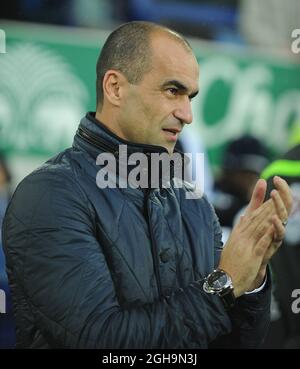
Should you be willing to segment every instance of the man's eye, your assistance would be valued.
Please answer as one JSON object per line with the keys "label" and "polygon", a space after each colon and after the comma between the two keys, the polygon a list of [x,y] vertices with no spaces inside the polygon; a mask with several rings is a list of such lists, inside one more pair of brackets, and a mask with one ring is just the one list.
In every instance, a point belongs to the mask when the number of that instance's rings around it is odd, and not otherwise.
{"label": "man's eye", "polygon": [[168,90],[172,95],[176,95],[178,93],[178,89],[174,88],[169,88]]}

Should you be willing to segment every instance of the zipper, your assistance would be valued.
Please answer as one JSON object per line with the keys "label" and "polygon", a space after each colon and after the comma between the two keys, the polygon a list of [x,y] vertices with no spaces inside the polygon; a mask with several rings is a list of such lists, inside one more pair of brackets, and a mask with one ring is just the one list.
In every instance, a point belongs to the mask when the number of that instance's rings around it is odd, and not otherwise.
{"label": "zipper", "polygon": [[108,144],[106,140],[104,140],[99,136],[95,134],[91,131],[84,127],[79,127],[76,133],[78,136],[88,143],[102,150],[110,152],[114,154],[116,153],[115,147],[112,145]]}
{"label": "zipper", "polygon": [[149,197],[151,189],[149,188],[148,188],[145,196],[146,204],[147,216],[147,220],[150,236],[151,245],[153,258],[154,273],[156,278],[159,297],[161,300],[163,297],[162,288],[160,272],[159,265],[160,265],[159,261],[159,257],[156,243],[154,238],[153,231],[151,226],[150,217],[150,212]]}
{"label": "zipper", "polygon": [[[150,217],[150,207],[148,204],[149,195],[152,188],[148,187],[145,193],[146,210],[147,216],[147,220],[150,236],[151,246],[153,258],[154,273],[156,278],[159,297],[161,298],[163,297],[161,280],[159,266],[159,257],[155,240],[154,239],[153,231],[151,226]],[[95,134],[88,129],[84,127],[79,127],[76,133],[79,137],[88,143],[91,144],[100,149],[111,153],[116,156],[118,152],[114,146],[110,144],[99,136]],[[152,148],[157,151],[157,146],[147,145],[147,149]]]}

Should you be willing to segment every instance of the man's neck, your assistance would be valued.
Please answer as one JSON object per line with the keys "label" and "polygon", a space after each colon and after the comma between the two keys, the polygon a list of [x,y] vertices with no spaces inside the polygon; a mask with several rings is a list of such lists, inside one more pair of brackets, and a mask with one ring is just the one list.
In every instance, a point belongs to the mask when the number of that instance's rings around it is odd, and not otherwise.
{"label": "man's neck", "polygon": [[96,111],[95,118],[99,121],[117,136],[124,139],[122,133],[118,127],[118,125],[112,114],[108,114],[104,110],[100,111],[102,112]]}

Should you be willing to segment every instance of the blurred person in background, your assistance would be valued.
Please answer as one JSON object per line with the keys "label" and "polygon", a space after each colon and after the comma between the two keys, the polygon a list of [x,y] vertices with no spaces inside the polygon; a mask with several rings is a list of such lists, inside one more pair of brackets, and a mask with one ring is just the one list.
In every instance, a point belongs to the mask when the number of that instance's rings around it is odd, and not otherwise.
{"label": "blurred person in background", "polygon": [[[2,246],[1,227],[0,232],[0,288],[2,295],[2,297],[5,296],[5,299],[0,301],[5,305],[0,307],[0,348],[11,348],[15,346],[15,329],[13,317],[11,298],[7,277],[5,266],[5,258],[3,252]],[[7,206],[9,201],[10,195],[10,190],[11,176],[4,155],[0,153],[0,224],[2,227],[2,223]]]}
{"label": "blurred person in background", "polygon": [[292,192],[293,202],[292,209],[286,229],[284,241],[282,246],[272,260],[271,265],[271,269],[274,277],[270,332],[267,337],[264,347],[271,348],[295,348],[300,349],[300,122],[293,127],[291,137],[291,142],[293,145],[284,155],[273,162],[263,171],[262,178],[266,179],[268,184],[267,196],[274,189],[272,181],[273,176],[278,175],[285,179],[289,184]]}
{"label": "blurred person in background", "polygon": [[245,135],[228,143],[224,152],[221,167],[221,171],[218,178],[215,183],[214,190],[213,203],[215,210],[220,222],[221,226],[232,228],[234,219],[237,213],[248,204],[255,185],[260,176],[260,174],[268,162],[268,157],[267,150],[261,142],[256,138],[249,135]]}

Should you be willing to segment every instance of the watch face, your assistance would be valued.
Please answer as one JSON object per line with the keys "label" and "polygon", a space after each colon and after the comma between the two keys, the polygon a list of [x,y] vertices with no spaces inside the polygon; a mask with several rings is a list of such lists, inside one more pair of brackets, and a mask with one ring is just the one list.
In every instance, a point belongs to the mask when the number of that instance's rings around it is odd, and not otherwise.
{"label": "watch face", "polygon": [[225,307],[225,309],[229,309],[233,307],[235,303],[235,297],[233,291],[234,288],[230,277],[224,270],[218,269],[212,272],[205,280],[203,284],[203,290],[208,293],[213,294],[217,294],[221,299]]}
{"label": "watch face", "polygon": [[219,291],[227,287],[231,283],[230,279],[226,273],[220,270],[217,270],[211,274],[208,279],[207,282],[211,289],[216,290],[214,291]]}

